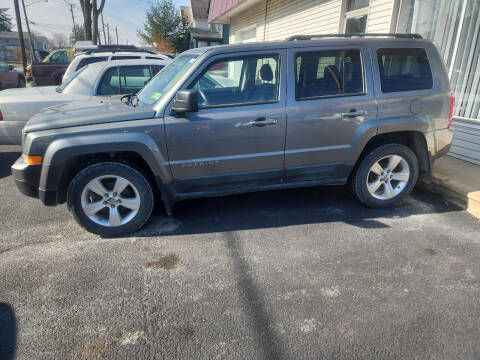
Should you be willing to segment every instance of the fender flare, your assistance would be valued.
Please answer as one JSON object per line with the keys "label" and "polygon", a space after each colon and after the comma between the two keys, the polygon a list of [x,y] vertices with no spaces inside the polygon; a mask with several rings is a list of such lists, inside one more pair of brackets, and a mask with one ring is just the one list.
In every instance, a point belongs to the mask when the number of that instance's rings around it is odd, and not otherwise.
{"label": "fender flare", "polygon": [[114,134],[91,134],[60,138],[52,141],[45,152],[39,185],[39,190],[58,192],[59,187],[64,176],[67,164],[70,159],[81,156],[103,153],[118,152],[133,152],[138,154],[146,162],[154,176],[157,185],[161,192],[164,201],[168,210],[174,202],[174,193],[171,187],[172,177],[168,162],[157,145],[150,136],[144,133],[116,133]]}

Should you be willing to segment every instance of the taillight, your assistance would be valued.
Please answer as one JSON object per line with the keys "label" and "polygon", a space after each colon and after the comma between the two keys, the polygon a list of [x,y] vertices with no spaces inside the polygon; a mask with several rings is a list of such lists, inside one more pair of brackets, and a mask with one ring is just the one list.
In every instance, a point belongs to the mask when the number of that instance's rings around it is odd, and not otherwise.
{"label": "taillight", "polygon": [[451,128],[450,127],[452,123],[454,110],[455,102],[455,96],[454,94],[450,94],[450,108],[448,121],[447,128]]}
{"label": "taillight", "polygon": [[3,115],[0,109],[0,121],[3,120]]}

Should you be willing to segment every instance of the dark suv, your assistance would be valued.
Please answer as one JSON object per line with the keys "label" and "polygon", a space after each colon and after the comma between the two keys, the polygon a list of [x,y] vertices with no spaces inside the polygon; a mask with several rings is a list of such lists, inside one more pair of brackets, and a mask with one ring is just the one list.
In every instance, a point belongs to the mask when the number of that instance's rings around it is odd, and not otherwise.
{"label": "dark suv", "polygon": [[34,116],[25,126],[23,136],[23,156],[11,167],[17,186],[24,194],[40,198],[45,205],[56,205],[66,201],[76,220],[89,232],[109,236],[134,232],[149,219],[158,193],[170,215],[174,202],[189,198],[304,186],[350,184],[354,194],[366,206],[377,207],[391,206],[406,197],[414,186],[419,175],[428,177],[434,160],[448,151],[453,135],[450,129],[454,102],[444,64],[435,46],[417,35],[369,35],[298,36],[282,42],[231,45],[196,49],[185,52],[162,70],[137,96],[133,95],[121,101],[115,99],[72,104],[55,107]]}

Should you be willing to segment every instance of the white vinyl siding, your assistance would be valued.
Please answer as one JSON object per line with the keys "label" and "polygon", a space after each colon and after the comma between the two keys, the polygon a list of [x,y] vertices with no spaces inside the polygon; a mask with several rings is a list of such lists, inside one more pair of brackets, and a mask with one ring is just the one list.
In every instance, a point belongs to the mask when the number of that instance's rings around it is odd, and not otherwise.
{"label": "white vinyl siding", "polygon": [[389,33],[390,31],[394,4],[394,0],[370,0],[370,6],[367,23],[367,33]]}
{"label": "white vinyl siding", "polygon": [[[256,27],[257,41],[271,41],[284,39],[289,36],[299,34],[307,34],[338,33],[342,1],[340,0],[325,0],[321,1],[301,0],[270,0],[266,8],[266,1],[261,1],[237,15],[231,18],[231,35],[230,39],[231,43],[241,42],[241,36],[237,33],[242,30],[253,26]],[[265,11],[267,11],[267,15],[265,18]],[[265,30],[265,19],[267,24]]]}

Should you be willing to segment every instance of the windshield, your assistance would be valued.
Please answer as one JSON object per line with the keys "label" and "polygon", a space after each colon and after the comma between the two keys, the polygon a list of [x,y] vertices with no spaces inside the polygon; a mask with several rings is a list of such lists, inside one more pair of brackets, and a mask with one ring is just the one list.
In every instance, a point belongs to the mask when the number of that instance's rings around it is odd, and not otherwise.
{"label": "windshield", "polygon": [[75,73],[59,86],[56,88],[57,92],[63,92],[64,89],[76,78],[87,68],[85,67],[81,69],[75,72]]}
{"label": "windshield", "polygon": [[189,69],[198,57],[198,55],[190,54],[185,54],[176,58],[164,68],[144,87],[138,95],[138,100],[142,103],[150,105],[154,104],[156,102],[177,83],[178,79]]}

